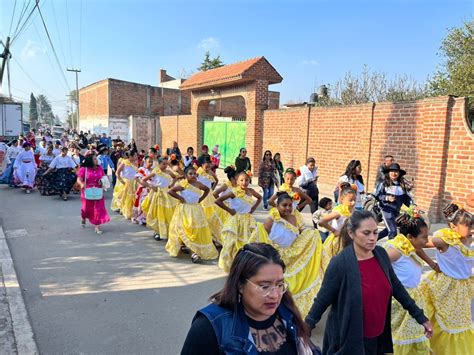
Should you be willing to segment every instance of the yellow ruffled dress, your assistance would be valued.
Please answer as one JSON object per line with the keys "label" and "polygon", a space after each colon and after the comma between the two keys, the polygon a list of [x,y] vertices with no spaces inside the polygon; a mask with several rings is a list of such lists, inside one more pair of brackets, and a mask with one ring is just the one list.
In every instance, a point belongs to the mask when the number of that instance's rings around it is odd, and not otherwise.
{"label": "yellow ruffled dress", "polygon": [[199,256],[203,260],[217,259],[218,253],[212,241],[212,236],[203,208],[198,202],[202,194],[202,191],[190,184],[186,179],[178,183],[185,189],[179,193],[186,201],[186,203],[178,203],[175,210],[169,226],[168,236],[168,240],[166,245],[166,249],[171,256],[175,257],[178,255],[183,244]]}
{"label": "yellow ruffled dress", "polygon": [[234,258],[240,248],[247,244],[250,238],[255,231],[257,224],[253,216],[250,212],[256,200],[251,196],[247,195],[244,189],[237,187],[233,189],[235,197],[229,200],[230,207],[236,211],[235,215],[230,215],[225,224],[222,231],[222,249],[220,254],[218,266],[228,273]]}
{"label": "yellow ruffled dress", "polygon": [[169,187],[173,180],[171,176],[165,172],[162,171],[158,168],[154,168],[153,172],[155,176],[149,180],[150,185],[156,187],[158,191],[155,191],[152,188],[142,204],[142,209],[146,215],[147,227],[151,228],[157,234],[162,238],[168,238],[169,225],[170,225],[175,209],[178,204],[177,200],[171,197],[168,193]]}
{"label": "yellow ruffled dress", "polygon": [[279,252],[286,266],[285,276],[285,280],[288,284],[294,300],[303,317],[307,315],[313,303],[315,297],[320,288],[322,280],[321,264],[322,244],[318,230],[305,228],[303,218],[300,213],[294,214],[297,222],[297,226],[295,226],[281,217],[280,214],[276,208],[272,208],[269,212],[269,216],[273,221],[272,229],[268,235],[262,223],[258,223],[258,230],[251,238],[250,242],[260,242],[269,244],[275,247]]}
{"label": "yellow ruffled dress", "polygon": [[117,179],[116,185],[114,190],[111,208],[112,210],[116,211],[120,210],[123,216],[128,219],[131,219],[133,215],[133,207],[135,199],[135,193],[137,188],[137,184],[135,180],[135,176],[137,172],[137,167],[131,163],[128,159],[124,159],[121,163],[125,165],[121,173],[121,177],[126,182],[123,184]]}
{"label": "yellow ruffled dress", "polygon": [[[400,303],[393,298],[392,303],[391,322],[394,351],[395,355],[430,355],[430,344],[429,339],[425,336],[424,327],[417,322],[401,305]],[[419,286],[421,278],[423,265],[423,260],[418,257],[412,244],[404,235],[399,234],[385,244],[385,249],[393,248],[401,253],[400,259],[392,263],[395,273],[409,294],[415,301],[418,307],[426,310],[426,302]]]}
{"label": "yellow ruffled dress", "polygon": [[208,187],[210,190],[209,194],[206,197],[201,203],[204,209],[205,214],[213,237],[215,241],[222,245],[223,242],[221,236],[223,225],[222,221],[221,221],[219,212],[220,208],[215,204],[215,199],[212,193],[212,185],[216,182],[215,178],[211,175],[207,173],[200,167],[197,171],[198,177],[198,181]]}
{"label": "yellow ruffled dress", "polygon": [[[335,256],[342,250],[342,246],[340,246],[340,239],[331,232],[326,239],[323,245],[322,258],[322,268],[324,273],[327,268],[331,259]],[[349,207],[343,204],[337,206],[332,210],[339,213],[340,217],[336,220],[331,221],[332,223],[332,227],[337,230],[340,231],[345,221],[351,214]]]}
{"label": "yellow ruffled dress", "polygon": [[474,354],[474,334],[471,310],[471,301],[474,296],[474,278],[472,274],[472,267],[474,259],[474,250],[464,245],[460,240],[461,236],[450,228],[446,228],[436,232],[434,236],[444,241],[449,247],[445,253],[436,252],[436,258],[442,273],[430,272],[421,284],[421,289],[426,298],[427,305],[426,312],[433,325],[433,337],[429,340],[434,354],[456,354]]}
{"label": "yellow ruffled dress", "polygon": [[[218,208],[217,211],[218,214],[220,219],[223,226],[225,225],[227,221],[231,216],[228,212],[221,208]],[[220,196],[223,196],[228,194],[233,191],[233,187],[230,181],[228,181],[224,184],[227,186],[227,189],[220,194]],[[225,202],[223,203],[230,207],[230,203],[229,200],[223,201]]]}

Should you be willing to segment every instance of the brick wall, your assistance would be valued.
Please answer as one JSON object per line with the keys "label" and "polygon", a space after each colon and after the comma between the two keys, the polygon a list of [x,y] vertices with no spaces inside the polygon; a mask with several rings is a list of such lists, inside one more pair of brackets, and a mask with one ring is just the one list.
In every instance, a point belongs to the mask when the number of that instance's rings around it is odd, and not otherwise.
{"label": "brick wall", "polygon": [[185,154],[187,147],[192,146],[195,150],[196,153],[199,147],[197,139],[197,121],[195,116],[191,115],[181,115],[177,116],[161,116],[159,120],[159,128],[161,136],[161,140],[158,145],[164,149],[172,146],[172,141],[177,141],[183,154]]}
{"label": "brick wall", "polygon": [[241,96],[238,97],[228,98],[220,100],[219,99],[213,100],[214,104],[209,104],[208,109],[208,113],[209,117],[218,116],[240,118],[246,118],[246,110],[245,99]]}
{"label": "brick wall", "polygon": [[109,115],[108,96],[109,93],[108,88],[108,80],[106,79],[93,84],[81,89],[79,93],[79,100],[81,119],[84,117],[105,116]]}
{"label": "brick wall", "polygon": [[263,126],[263,150],[270,149],[273,153],[280,152],[285,167],[300,167],[307,156],[315,157],[319,166],[321,183],[335,185],[338,178],[343,173],[348,162],[353,158],[361,161],[368,191],[373,189],[377,169],[386,154],[392,154],[408,173],[406,177],[415,179],[415,199],[422,208],[428,210],[432,220],[441,220],[441,207],[453,200],[464,201],[468,194],[474,192],[474,137],[467,127],[466,118],[466,103],[464,98],[437,97],[413,102],[399,103],[384,103],[322,108],[306,107],[264,111]]}

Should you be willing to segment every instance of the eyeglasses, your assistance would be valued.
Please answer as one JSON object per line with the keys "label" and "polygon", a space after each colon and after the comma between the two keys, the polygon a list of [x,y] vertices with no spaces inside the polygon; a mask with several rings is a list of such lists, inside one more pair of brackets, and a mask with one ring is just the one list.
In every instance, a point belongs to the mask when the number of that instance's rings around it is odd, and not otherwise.
{"label": "eyeglasses", "polygon": [[252,284],[259,293],[264,297],[266,297],[273,293],[274,290],[277,290],[278,294],[282,295],[287,292],[288,288],[288,285],[284,282],[279,283],[276,285],[258,285],[248,279],[247,280],[248,282]]}

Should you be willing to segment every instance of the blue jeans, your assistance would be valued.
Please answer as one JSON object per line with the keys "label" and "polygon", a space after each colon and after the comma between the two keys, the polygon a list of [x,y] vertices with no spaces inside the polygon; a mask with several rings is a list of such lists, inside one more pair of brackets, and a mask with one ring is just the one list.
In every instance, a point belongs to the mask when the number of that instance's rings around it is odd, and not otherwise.
{"label": "blue jeans", "polygon": [[274,190],[274,184],[272,183],[267,187],[263,188],[263,203],[265,208],[269,207],[268,206],[268,200],[273,196]]}

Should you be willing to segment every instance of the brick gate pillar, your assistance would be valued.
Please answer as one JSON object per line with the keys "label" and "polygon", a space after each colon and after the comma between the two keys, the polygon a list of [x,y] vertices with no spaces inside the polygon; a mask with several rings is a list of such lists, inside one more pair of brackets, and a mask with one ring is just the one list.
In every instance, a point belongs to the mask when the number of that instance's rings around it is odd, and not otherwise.
{"label": "brick gate pillar", "polygon": [[263,111],[268,108],[268,81],[258,80],[248,86],[247,105],[247,114],[246,121],[247,125],[246,130],[246,140],[247,156],[251,159],[253,174],[257,174],[263,151]]}

